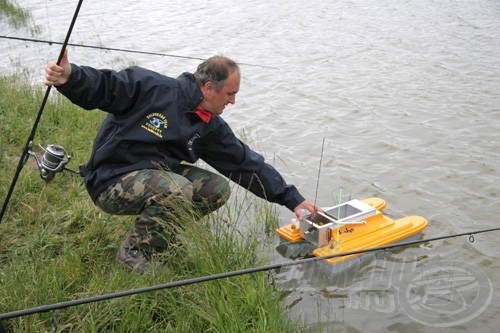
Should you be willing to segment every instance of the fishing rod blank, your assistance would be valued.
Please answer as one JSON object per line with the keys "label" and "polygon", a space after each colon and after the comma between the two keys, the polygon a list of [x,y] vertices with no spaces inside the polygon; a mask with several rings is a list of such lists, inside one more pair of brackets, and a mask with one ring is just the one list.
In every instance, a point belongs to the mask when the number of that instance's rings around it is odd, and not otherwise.
{"label": "fishing rod blank", "polygon": [[[142,54],[160,56],[186,59],[203,60],[207,60],[204,58],[191,56],[187,56],[171,54],[150,51],[130,50],[132,49],[116,48],[99,46],[80,44],[76,44],[68,43],[67,46],[95,49],[110,51],[116,51],[130,53]],[[30,42],[51,44],[62,44],[62,43],[54,41],[29,38],[9,36],[0,35],[0,38]],[[267,65],[254,64],[238,62],[239,65],[250,66],[264,68],[274,69],[276,70],[280,68],[276,67]]]}
{"label": "fishing rod blank", "polygon": [[[29,153],[33,145],[33,141],[39,123],[46,104],[51,90],[52,86],[48,86],[45,93],[43,100],[41,104],[30,134],[28,138],[19,161],[16,171],[0,213],[0,224],[2,220],[7,208],[10,199],[14,190],[18,178],[20,173],[30,154]],[[60,64],[77,18],[80,8],[82,4],[83,0],[79,0],[71,22],[61,49],[57,62],[58,66]]]}
{"label": "fishing rod blank", "polygon": [[431,238],[411,241],[389,245],[358,250],[347,252],[339,253],[318,257],[314,257],[274,264],[226,272],[176,281],[148,287],[128,290],[102,295],[51,304],[5,313],[0,313],[0,321],[33,314],[46,312],[75,306],[108,300],[138,294],[185,286],[205,282],[254,273],[261,272],[325,260],[338,257],[390,250],[396,248],[463,236],[469,236],[469,241],[474,242],[473,235],[495,231],[499,231],[500,227],[495,228],[485,229],[449,235],[439,236]]}

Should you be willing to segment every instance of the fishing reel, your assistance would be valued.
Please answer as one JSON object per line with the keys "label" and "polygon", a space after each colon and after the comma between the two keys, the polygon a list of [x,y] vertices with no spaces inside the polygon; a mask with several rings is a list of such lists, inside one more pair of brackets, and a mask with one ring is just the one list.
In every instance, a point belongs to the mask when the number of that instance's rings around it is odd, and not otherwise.
{"label": "fishing reel", "polygon": [[28,154],[34,157],[37,163],[40,173],[41,178],[47,182],[52,180],[55,176],[55,173],[65,170],[65,165],[70,161],[71,157],[70,155],[67,155],[65,150],[61,145],[51,144],[44,148],[40,145],[39,146],[44,152],[41,157],[34,152],[29,149]]}

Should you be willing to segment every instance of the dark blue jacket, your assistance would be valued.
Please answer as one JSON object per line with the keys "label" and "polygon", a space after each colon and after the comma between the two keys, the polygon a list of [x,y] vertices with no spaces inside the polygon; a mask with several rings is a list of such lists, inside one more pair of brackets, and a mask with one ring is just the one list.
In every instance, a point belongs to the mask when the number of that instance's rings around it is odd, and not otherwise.
{"label": "dark blue jacket", "polygon": [[92,154],[88,163],[82,170],[88,192],[94,201],[103,190],[116,181],[119,176],[132,171],[141,169],[167,167],[175,172],[181,161],[193,163],[200,158],[227,177],[262,198],[285,206],[292,210],[305,199],[294,186],[286,184],[281,175],[259,155],[238,139],[228,125],[220,116],[214,115],[209,123],[205,123],[193,111],[204,98],[191,73],[184,73],[175,79],[138,67],[132,67],[118,72],[110,70],[99,70],[89,67],[72,65],[72,73],[68,82],[56,88],[74,103],[88,110],[97,108],[109,113],[105,119],[95,139]]}

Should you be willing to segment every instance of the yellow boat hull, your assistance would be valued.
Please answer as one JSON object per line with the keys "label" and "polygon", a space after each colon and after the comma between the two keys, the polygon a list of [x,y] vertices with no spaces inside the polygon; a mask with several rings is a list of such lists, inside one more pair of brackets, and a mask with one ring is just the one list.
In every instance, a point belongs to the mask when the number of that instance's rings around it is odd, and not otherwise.
{"label": "yellow boat hull", "polygon": [[[330,230],[331,237],[327,245],[321,246],[312,250],[312,255],[320,257],[378,247],[394,244],[408,239],[414,237],[422,232],[428,226],[428,221],[424,218],[420,216],[409,216],[398,219],[392,219],[381,212],[386,206],[386,202],[380,198],[369,198],[361,201],[371,206],[377,210],[375,214],[371,216],[363,218],[364,224],[359,224],[355,223],[336,226]],[[279,228],[276,231],[282,240],[291,243],[303,243],[306,241],[302,236],[300,230],[299,221]],[[342,256],[326,259],[325,262],[330,265],[337,265],[363,255],[363,253]]]}

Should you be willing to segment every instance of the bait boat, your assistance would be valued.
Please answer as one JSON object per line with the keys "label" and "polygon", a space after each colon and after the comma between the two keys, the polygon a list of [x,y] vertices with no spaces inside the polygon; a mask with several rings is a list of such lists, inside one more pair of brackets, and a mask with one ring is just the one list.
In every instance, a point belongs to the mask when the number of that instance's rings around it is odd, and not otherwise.
{"label": "bait boat", "polygon": [[[280,227],[276,231],[280,238],[280,243],[276,250],[286,257],[292,258],[312,256],[321,257],[395,244],[416,239],[427,226],[429,221],[420,216],[409,216],[397,219],[393,219],[382,213],[387,203],[381,198],[369,198],[361,200],[355,199],[331,207],[323,208],[324,212],[317,212],[313,219],[311,214],[305,216],[301,221],[293,220],[291,224]],[[344,256],[336,256],[321,261],[331,266],[347,268],[359,263],[368,253],[357,253]]]}

